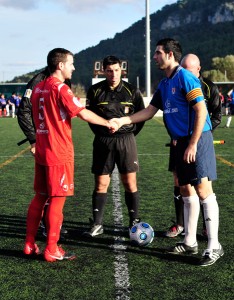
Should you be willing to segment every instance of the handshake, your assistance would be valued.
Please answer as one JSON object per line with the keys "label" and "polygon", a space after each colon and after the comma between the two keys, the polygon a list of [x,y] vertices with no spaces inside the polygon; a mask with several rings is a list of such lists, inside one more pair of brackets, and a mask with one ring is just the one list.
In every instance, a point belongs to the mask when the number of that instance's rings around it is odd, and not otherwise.
{"label": "handshake", "polygon": [[110,126],[107,126],[112,134],[113,133],[114,133],[119,130],[119,128],[126,124],[127,123],[123,122],[127,120],[123,120],[126,118],[124,117],[120,118],[113,118],[109,120],[108,121],[108,125]]}

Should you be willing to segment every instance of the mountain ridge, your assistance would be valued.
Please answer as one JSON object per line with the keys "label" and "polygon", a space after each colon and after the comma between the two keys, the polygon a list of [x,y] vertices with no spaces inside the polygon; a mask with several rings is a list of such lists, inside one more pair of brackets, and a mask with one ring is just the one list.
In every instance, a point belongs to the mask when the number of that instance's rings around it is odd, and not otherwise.
{"label": "mountain ridge", "polygon": [[[228,55],[234,54],[234,49],[232,45],[234,38],[234,1],[222,0],[184,0],[180,0],[173,4],[164,6],[163,8],[150,15],[151,39],[151,57],[153,56],[154,48],[158,40],[162,38],[169,37],[179,40],[183,49],[183,56],[187,53],[194,53],[198,55],[201,61],[202,70],[207,70],[211,69],[213,57],[224,57]],[[118,56],[123,60],[128,60],[129,64],[129,81],[135,84],[137,77],[140,83],[140,90],[145,91],[145,18],[142,18],[120,33],[116,33],[114,37],[101,41],[96,45],[83,50],[75,54],[75,64],[76,70],[73,74],[72,83],[84,86],[86,90],[91,84],[91,80],[93,76],[93,65],[96,60],[102,60],[105,56],[110,54]],[[153,90],[164,74],[156,68],[151,58],[151,73],[152,88]],[[25,75],[13,79],[20,80],[24,81]],[[32,75],[35,73],[27,73]]]}

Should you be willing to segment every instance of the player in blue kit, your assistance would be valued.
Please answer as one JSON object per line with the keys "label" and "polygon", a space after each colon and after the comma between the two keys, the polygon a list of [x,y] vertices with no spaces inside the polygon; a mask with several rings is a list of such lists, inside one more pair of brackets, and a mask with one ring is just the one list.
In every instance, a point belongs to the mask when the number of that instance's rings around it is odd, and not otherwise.
{"label": "player in blue kit", "polygon": [[[222,117],[221,108],[221,102],[218,88],[213,82],[206,78],[202,77],[200,72],[201,68],[199,59],[195,54],[191,54],[191,53],[184,56],[180,63],[181,66],[194,74],[200,80],[201,86],[207,107],[208,112],[211,120],[212,128],[212,133],[218,127],[221,122],[221,115]],[[176,223],[170,227],[168,231],[165,232],[165,236],[171,238],[175,237],[180,234],[183,234],[184,227],[183,206],[183,201],[182,197],[180,193],[180,189],[177,176],[174,167],[175,164],[174,149],[173,143],[170,144],[169,162],[169,166],[168,170],[173,173],[174,185],[174,201],[176,217]],[[203,207],[201,204],[200,208],[201,208],[203,224],[202,235],[205,238],[207,238],[207,233],[206,228],[203,211]]]}
{"label": "player in blue kit", "polygon": [[119,127],[125,124],[141,122],[152,118],[159,109],[163,110],[164,122],[170,136],[172,140],[176,141],[175,149],[176,161],[176,171],[184,204],[184,218],[185,236],[183,242],[178,243],[173,247],[167,250],[168,253],[179,254],[194,254],[198,253],[198,246],[196,236],[200,207],[199,198],[203,206],[208,238],[208,244],[202,255],[200,262],[200,266],[209,266],[216,262],[224,253],[223,249],[218,239],[219,215],[219,207],[212,186],[212,181],[217,178],[216,171],[216,164],[212,133],[211,134],[212,127],[204,99],[199,80],[190,72],[182,68],[179,64],[182,54],[182,50],[179,42],[173,39],[167,38],[161,40],[157,43],[154,58],[159,68],[164,71],[166,76],[160,83],[148,107],[133,115],[111,120],[117,122]]}

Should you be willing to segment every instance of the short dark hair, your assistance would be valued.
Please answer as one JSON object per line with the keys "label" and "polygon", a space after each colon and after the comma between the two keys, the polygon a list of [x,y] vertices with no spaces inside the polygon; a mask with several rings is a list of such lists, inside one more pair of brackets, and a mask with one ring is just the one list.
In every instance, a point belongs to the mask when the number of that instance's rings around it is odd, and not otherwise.
{"label": "short dark hair", "polygon": [[72,52],[63,48],[56,48],[52,50],[48,53],[47,60],[47,65],[50,73],[56,72],[55,71],[59,63],[61,62],[65,63],[67,60],[67,55],[71,55],[74,56]]}
{"label": "short dark hair", "polygon": [[103,69],[105,70],[108,65],[119,64],[121,67],[121,61],[118,57],[111,55],[108,56],[103,59]]}
{"label": "short dark hair", "polygon": [[156,46],[163,46],[165,53],[170,53],[168,52],[172,51],[176,62],[180,62],[182,55],[182,48],[179,42],[171,38],[165,38],[158,41]]}

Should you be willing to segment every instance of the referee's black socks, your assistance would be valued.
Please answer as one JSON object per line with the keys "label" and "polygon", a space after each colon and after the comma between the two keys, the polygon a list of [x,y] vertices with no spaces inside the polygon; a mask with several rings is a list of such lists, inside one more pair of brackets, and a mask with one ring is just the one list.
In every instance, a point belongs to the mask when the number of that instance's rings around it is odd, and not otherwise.
{"label": "referee's black socks", "polygon": [[94,191],[92,197],[93,215],[93,220],[95,224],[102,224],[103,220],[103,217],[105,205],[107,201],[107,193],[98,193]]}
{"label": "referee's black socks", "polygon": [[139,192],[137,191],[133,193],[125,191],[125,202],[127,206],[130,220],[138,219],[140,217],[138,216],[139,210],[139,201],[140,199]]}

